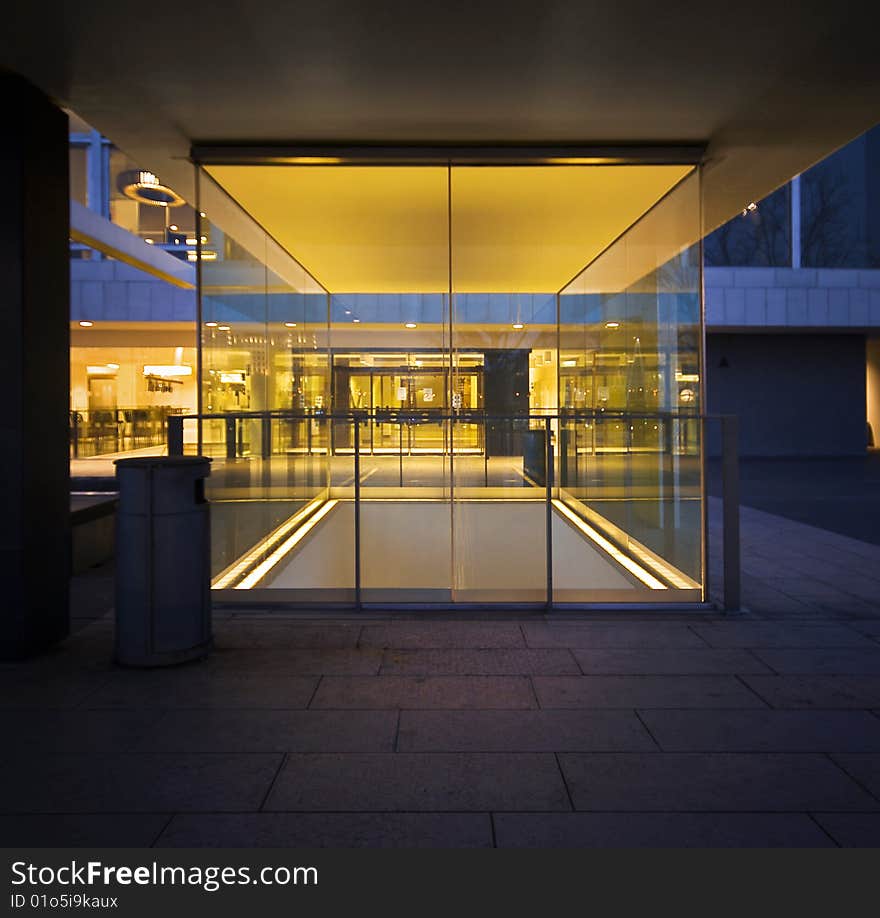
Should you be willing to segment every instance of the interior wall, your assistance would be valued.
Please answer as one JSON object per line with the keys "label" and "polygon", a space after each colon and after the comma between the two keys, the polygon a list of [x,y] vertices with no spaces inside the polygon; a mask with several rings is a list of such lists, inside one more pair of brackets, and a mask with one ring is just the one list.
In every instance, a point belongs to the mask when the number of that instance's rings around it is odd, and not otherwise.
{"label": "interior wall", "polygon": [[[709,413],[738,415],[740,455],[744,457],[808,456],[843,456],[863,454],[866,446],[865,339],[863,335],[771,334],[708,334],[706,374]],[[719,455],[717,435],[710,440],[710,455]]]}

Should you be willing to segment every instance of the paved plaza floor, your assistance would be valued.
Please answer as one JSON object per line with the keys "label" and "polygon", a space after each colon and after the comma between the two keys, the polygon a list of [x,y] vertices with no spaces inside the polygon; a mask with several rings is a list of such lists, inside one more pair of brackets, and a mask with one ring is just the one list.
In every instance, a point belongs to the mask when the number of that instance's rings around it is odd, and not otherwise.
{"label": "paved plaza floor", "polygon": [[75,634],[52,652],[26,662],[0,664],[0,841],[3,845],[527,847],[644,846],[859,846],[880,844],[880,547],[746,507],[742,511],[744,607],[739,613],[586,613],[453,615],[293,614],[218,611],[215,618],[216,651],[205,661],[164,670],[130,671],[112,664],[112,569],[98,568],[73,580]]}

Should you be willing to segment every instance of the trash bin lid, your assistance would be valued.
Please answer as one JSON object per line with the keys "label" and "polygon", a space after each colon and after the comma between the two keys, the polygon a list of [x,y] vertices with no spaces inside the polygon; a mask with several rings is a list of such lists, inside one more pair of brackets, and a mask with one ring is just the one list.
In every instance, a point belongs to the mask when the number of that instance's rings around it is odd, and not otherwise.
{"label": "trash bin lid", "polygon": [[147,456],[114,460],[114,465],[125,468],[148,468],[161,467],[165,468],[176,467],[192,467],[212,462],[211,457],[195,456]]}

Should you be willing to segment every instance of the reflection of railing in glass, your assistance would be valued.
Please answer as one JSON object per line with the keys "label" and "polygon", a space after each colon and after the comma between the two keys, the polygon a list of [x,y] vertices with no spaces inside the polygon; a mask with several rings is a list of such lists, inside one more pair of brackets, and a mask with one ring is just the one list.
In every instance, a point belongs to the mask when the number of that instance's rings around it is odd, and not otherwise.
{"label": "reflection of railing in glass", "polygon": [[168,418],[186,410],[167,407],[127,407],[73,411],[69,411],[69,458],[86,458],[148,448],[164,447],[166,443]]}

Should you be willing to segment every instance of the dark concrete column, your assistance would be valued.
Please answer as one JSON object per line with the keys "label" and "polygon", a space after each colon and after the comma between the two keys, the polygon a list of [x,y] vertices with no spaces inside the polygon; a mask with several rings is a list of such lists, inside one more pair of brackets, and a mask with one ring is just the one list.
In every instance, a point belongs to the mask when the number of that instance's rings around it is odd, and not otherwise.
{"label": "dark concrete column", "polygon": [[3,141],[0,145],[0,173],[3,177],[3,204],[0,208],[0,352],[2,356],[2,395],[0,399],[0,659],[12,659],[36,652],[68,634],[70,549],[68,434],[69,373],[69,197],[67,116],[42,93],[16,75],[0,73],[0,110],[3,114]]}

